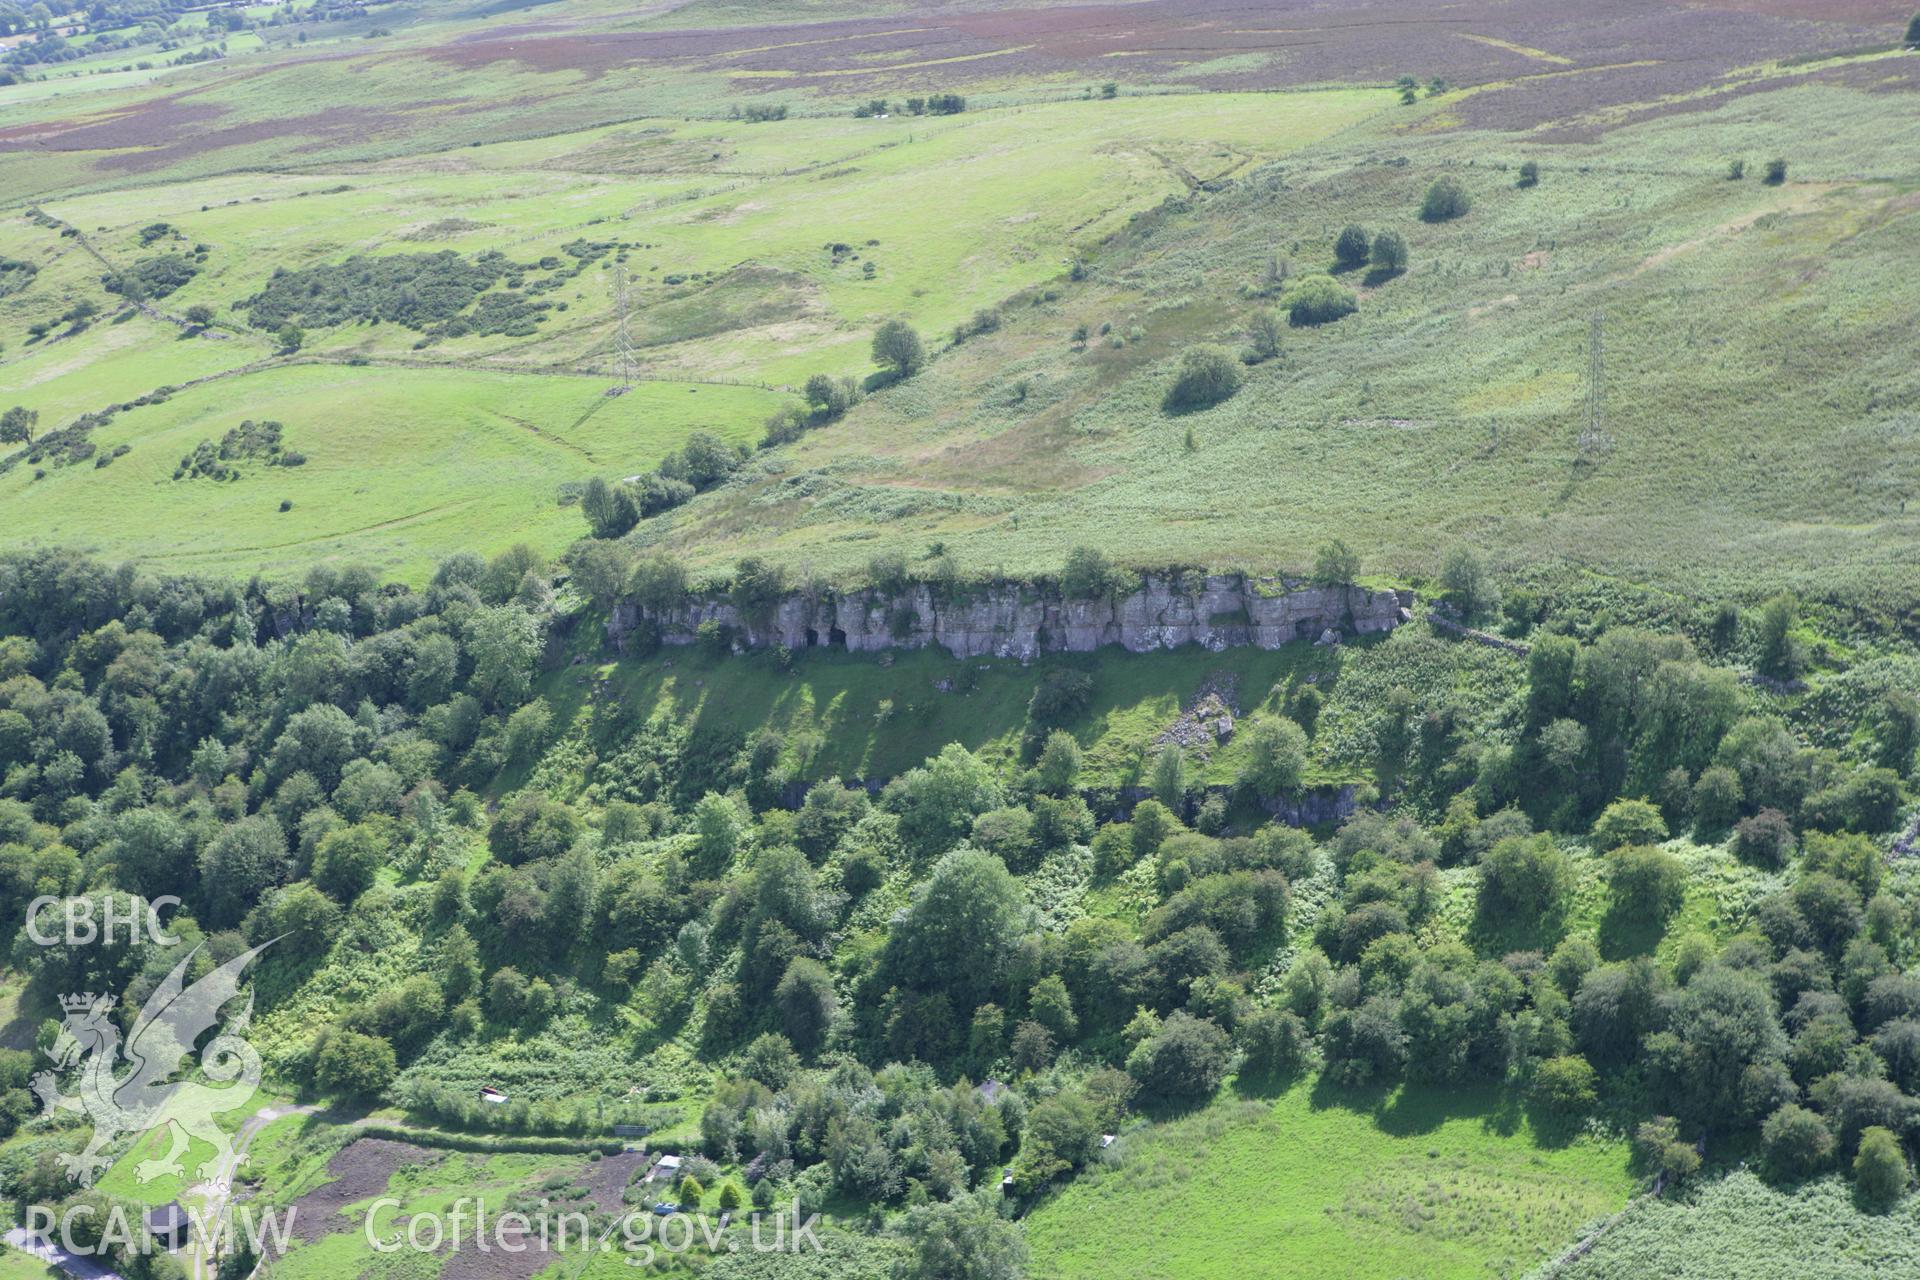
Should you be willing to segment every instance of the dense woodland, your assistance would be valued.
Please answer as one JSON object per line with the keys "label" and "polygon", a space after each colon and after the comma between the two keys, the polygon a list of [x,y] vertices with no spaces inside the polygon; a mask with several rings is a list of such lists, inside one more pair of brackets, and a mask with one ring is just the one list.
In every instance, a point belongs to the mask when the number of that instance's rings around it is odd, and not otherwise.
{"label": "dense woodland", "polygon": [[[310,1193],[329,1159],[365,1137],[443,1155],[541,1156],[556,1199],[635,1137],[683,1159],[672,1187],[611,1181],[613,1199],[643,1213],[822,1211],[859,1263],[750,1273],[1016,1280],[1052,1209],[1111,1245],[1089,1205],[1101,1195],[1179,1232],[1279,1236],[1268,1200],[1324,1217],[1354,1242],[1399,1215],[1402,1242],[1435,1250],[1468,1236],[1505,1276],[1586,1238],[1593,1204],[1630,1240],[1710,1198],[1792,1201],[1796,1231],[1911,1224],[1920,1152],[1920,617],[1910,577],[1911,365],[1889,261],[1905,260],[1911,186],[1882,142],[1906,54],[1719,18],[1686,55],[1620,62],[1548,7],[1387,90],[1378,51],[1335,65],[1356,13],[1304,34],[1327,60],[1310,85],[1266,46],[1101,84],[1111,57],[1152,54],[1195,38],[1207,6],[1143,6],[1143,46],[1102,53],[1094,84],[969,78],[1062,54],[1021,14],[1020,45],[946,27],[736,44],[582,9],[509,36],[309,51],[165,142],[107,148],[153,189],[208,184],[123,226],[60,192],[95,192],[99,178],[34,115],[46,205],[26,204],[0,295],[20,302],[16,390],[0,401],[0,475],[22,485],[16,546],[0,552],[0,1227],[31,1204],[118,1201],[138,1135],[122,1135],[121,1186],[76,1188],[62,1161],[86,1147],[86,1118],[43,1112],[35,1075],[62,1042],[60,997],[99,993],[125,1030],[191,950],[189,978],[263,947],[250,979],[248,1038],[274,1097],[326,1109],[249,1191],[263,1202]],[[1278,652],[1059,654],[1027,663],[761,647],[716,619],[684,639],[685,604],[724,601],[752,633],[793,593],[874,593],[897,641],[943,610],[1017,581],[1023,591],[1076,602],[1125,596],[1153,576],[1256,567],[1263,584],[1411,588],[1393,632]],[[160,90],[252,79],[254,47],[388,39],[345,0],[248,13],[183,0],[0,0],[0,83],[55,124],[80,76],[151,72]],[[207,565],[209,577],[116,564],[28,540],[182,527],[131,512],[154,493],[228,522],[226,546],[162,546],[166,562]],[[229,144],[299,157],[285,175],[247,154],[237,172],[350,182],[290,190],[312,239],[266,252],[227,189]],[[183,946],[115,936],[49,947],[30,935],[78,899],[95,920],[162,913]],[[100,386],[150,324],[171,382],[95,407],[86,343],[102,343]],[[1284,1107],[1349,1113],[1406,1144],[1341,1164]],[[1054,191],[1067,152],[1021,156],[996,129],[1082,141],[1121,167],[1081,169],[1086,190]],[[295,107],[407,105],[297,141],[272,131]],[[1339,1211],[1276,1187],[1276,1151],[1339,1190]],[[785,89],[870,37],[833,76],[925,71],[907,82]],[[1216,111],[1153,143],[1134,99]],[[1509,1149],[1463,1157],[1437,1135],[1476,1120]],[[277,549],[326,547],[333,559],[234,581]],[[108,1252],[128,1280],[177,1280],[174,1260]],[[1257,152],[1300,99],[1302,150]],[[1158,1274],[1215,1274],[1159,1239]],[[924,205],[963,170],[975,208]],[[558,110],[530,88],[544,74],[587,100]],[[785,246],[757,219],[821,228]]]}
{"label": "dense woodland", "polygon": [[[428,964],[269,1061],[311,1096],[400,1103],[425,1124],[521,1133],[602,1133],[606,1104],[556,1098],[492,1113],[406,1069],[459,1041],[531,1033],[555,1018],[638,999],[727,1072],[713,1096],[693,1099],[704,1169],[744,1165],[757,1204],[848,1195],[875,1206],[941,1204],[996,1240],[1001,1217],[966,1207],[1010,1169],[1009,1200],[1029,1200],[1088,1162],[1128,1119],[1201,1103],[1235,1072],[1245,1088],[1315,1070],[1342,1088],[1420,1080],[1505,1082],[1545,1124],[1633,1131],[1648,1167],[1682,1178],[1731,1143],[1783,1179],[1858,1168],[1862,1197],[1896,1198],[1920,1130],[1920,979],[1914,976],[1916,887],[1886,852],[1910,799],[1920,707],[1897,683],[1854,699],[1850,723],[1812,744],[1764,706],[1813,656],[1791,600],[1706,616],[1706,641],[1621,624],[1584,636],[1526,621],[1525,704],[1505,741],[1478,741],[1428,691],[1396,690],[1378,724],[1373,773],[1353,818],[1323,833],[1267,824],[1246,804],[1296,793],[1316,726],[1314,700],[1242,724],[1256,748],[1231,798],[1191,786],[1176,747],[1154,758],[1150,797],[1123,812],[1082,793],[1072,722],[1087,676],[1063,671],[1035,695],[1023,766],[1008,772],[954,744],[875,792],[810,778],[776,731],[735,739],[611,713],[564,737],[539,689],[550,633],[599,618],[565,567],[523,552],[449,559],[423,591],[386,586],[365,571],[316,569],[298,589],[171,579],[53,552],[0,559],[0,895],[181,896],[173,926],[210,965],[277,937],[257,984],[264,1012],[339,951],[417,935]],[[115,992],[129,1019],[177,954],[150,944],[41,949],[18,936],[11,956],[43,1007],[59,991]],[[1668,840],[1685,834],[1730,847],[1774,886],[1717,928],[1664,937],[1689,893],[1689,865]],[[1065,865],[1138,895],[1144,910],[1047,920],[1035,886]],[[4,1189],[19,1198],[62,1194],[54,1156],[82,1135],[56,1126],[9,1148]],[[1597,936],[1564,930],[1576,858],[1603,858],[1608,906]],[[1437,602],[1461,614],[1499,617],[1485,575],[1457,556]],[[688,589],[686,570],[654,556],[611,583],[661,603]],[[4,1055],[0,1123],[10,1133],[34,1115],[27,1054]],[[911,887],[895,912],[862,912],[887,883]]]}

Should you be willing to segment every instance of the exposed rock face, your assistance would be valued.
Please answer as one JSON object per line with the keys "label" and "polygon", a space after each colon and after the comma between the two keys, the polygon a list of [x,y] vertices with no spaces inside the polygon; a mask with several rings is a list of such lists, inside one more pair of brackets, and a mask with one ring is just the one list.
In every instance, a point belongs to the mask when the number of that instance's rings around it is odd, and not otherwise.
{"label": "exposed rock face", "polygon": [[938,600],[926,585],[894,595],[873,590],[790,595],[764,618],[747,619],[723,596],[702,597],[657,619],[643,619],[636,605],[617,605],[607,628],[617,645],[645,621],[657,625],[662,643],[691,644],[701,624],[710,620],[731,628],[738,643],[750,648],[834,646],[856,651],[942,646],[958,658],[993,656],[1026,660],[1047,652],[1088,652],[1113,644],[1137,653],[1200,644],[1213,651],[1248,645],[1271,649],[1296,640],[1313,640],[1329,630],[1352,636],[1386,632],[1399,625],[1412,593],[1286,584],[1235,575],[1195,576],[1147,576],[1137,591],[1100,600],[1068,600],[1049,589],[1012,583],[970,589],[951,601]]}
{"label": "exposed rock face", "polygon": [[[1358,810],[1356,788],[1349,784],[1305,789],[1292,799],[1263,801],[1260,807],[1276,820],[1295,827],[1331,825],[1343,822]],[[1083,793],[1105,821],[1129,821],[1135,807],[1153,794],[1150,788],[1141,786],[1123,789],[1115,796],[1113,804],[1105,806],[1095,803],[1097,798],[1088,793]],[[1231,799],[1231,786],[1214,785],[1205,788],[1202,794],[1216,794]]]}

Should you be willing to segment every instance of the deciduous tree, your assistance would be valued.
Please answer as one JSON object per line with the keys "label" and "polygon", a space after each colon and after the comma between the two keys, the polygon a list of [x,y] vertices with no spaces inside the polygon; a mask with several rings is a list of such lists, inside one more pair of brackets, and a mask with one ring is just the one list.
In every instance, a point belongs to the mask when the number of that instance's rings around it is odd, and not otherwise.
{"label": "deciduous tree", "polygon": [[925,362],[924,346],[918,332],[903,320],[892,319],[882,323],[874,334],[871,354],[874,361],[892,372],[896,378],[910,378],[923,367]]}

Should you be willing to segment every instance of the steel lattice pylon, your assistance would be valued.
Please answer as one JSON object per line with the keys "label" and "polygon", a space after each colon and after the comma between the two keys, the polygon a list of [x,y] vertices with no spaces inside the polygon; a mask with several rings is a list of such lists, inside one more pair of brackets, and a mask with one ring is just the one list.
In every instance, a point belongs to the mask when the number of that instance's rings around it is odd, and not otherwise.
{"label": "steel lattice pylon", "polygon": [[614,268],[614,288],[617,319],[614,353],[618,385],[610,390],[610,394],[620,394],[630,390],[634,379],[635,351],[629,328],[628,279],[624,265],[616,264]]}
{"label": "steel lattice pylon", "polygon": [[1604,313],[1596,310],[1591,316],[1589,334],[1589,361],[1584,424],[1579,440],[1579,453],[1583,459],[1598,457],[1610,451],[1611,439],[1606,430],[1606,387],[1604,343]]}

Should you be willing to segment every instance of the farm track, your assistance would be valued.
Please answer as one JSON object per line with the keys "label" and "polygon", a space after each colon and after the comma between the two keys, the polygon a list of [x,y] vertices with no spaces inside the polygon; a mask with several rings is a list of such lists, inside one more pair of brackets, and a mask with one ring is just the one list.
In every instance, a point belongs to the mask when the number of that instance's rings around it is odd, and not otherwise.
{"label": "farm track", "polygon": [[[450,370],[479,373],[498,373],[513,376],[562,376],[612,381],[617,375],[610,370],[573,366],[504,365],[478,361],[432,361],[393,357],[328,356],[315,354],[291,357],[271,357],[196,377],[167,387],[172,393],[283,368],[303,366],[387,367],[426,371]],[[632,381],[676,385],[730,387],[749,387],[771,391],[785,390],[774,385],[741,380],[705,379],[634,375]]]}
{"label": "farm track", "polygon": [[468,498],[356,527],[337,530],[318,535],[275,543],[240,546],[229,545],[205,550],[177,550],[168,552],[166,558],[170,560],[189,560],[240,553],[272,552],[349,538],[359,535],[402,526],[473,505],[480,498]]}
{"label": "farm track", "polygon": [[599,462],[591,453],[574,443],[543,430],[525,418],[506,414],[499,414],[503,419],[527,431],[544,442],[548,442],[568,451],[590,463]]}
{"label": "farm track", "polygon": [[[316,357],[297,357],[279,363],[294,364],[329,364],[353,367],[389,367],[428,370],[456,370],[480,373],[501,373],[520,376],[562,376],[612,381],[618,376],[613,370],[579,365],[539,365],[527,363],[497,363],[481,360],[457,360],[437,361],[398,357]],[[704,379],[635,374],[632,381],[676,385],[747,387],[771,391],[784,390],[771,384],[746,380]]]}

